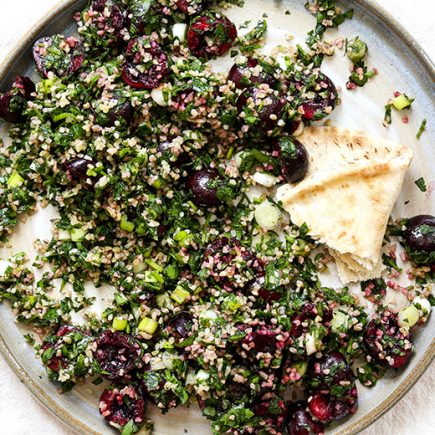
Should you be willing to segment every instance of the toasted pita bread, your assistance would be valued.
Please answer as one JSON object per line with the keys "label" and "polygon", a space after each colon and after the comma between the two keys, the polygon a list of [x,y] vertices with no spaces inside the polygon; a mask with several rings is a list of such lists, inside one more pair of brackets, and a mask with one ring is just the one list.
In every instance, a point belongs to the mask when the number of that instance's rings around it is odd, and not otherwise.
{"label": "toasted pita bread", "polygon": [[382,271],[381,252],[383,238],[388,220],[403,183],[403,179],[412,159],[412,151],[406,146],[397,144],[388,140],[334,127],[308,127],[298,139],[305,145],[310,157],[309,171],[304,179],[297,184],[279,186],[276,196],[290,215],[292,221],[297,225],[307,224],[311,235],[327,245],[336,261],[340,278],[344,283],[378,277]]}

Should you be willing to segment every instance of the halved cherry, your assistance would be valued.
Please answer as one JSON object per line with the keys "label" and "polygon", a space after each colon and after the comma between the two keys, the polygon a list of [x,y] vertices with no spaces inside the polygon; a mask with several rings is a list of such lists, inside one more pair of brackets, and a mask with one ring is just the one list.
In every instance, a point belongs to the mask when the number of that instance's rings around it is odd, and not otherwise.
{"label": "halved cherry", "polygon": [[252,58],[248,58],[245,63],[235,63],[230,70],[228,76],[228,80],[233,82],[237,88],[242,89],[249,87],[256,83],[260,84],[265,83],[272,87],[277,84],[276,78],[271,74],[263,70],[258,59]]}
{"label": "halved cherry", "polygon": [[100,334],[96,341],[96,349],[94,352],[94,357],[103,371],[102,375],[105,379],[117,381],[131,378],[131,372],[140,366],[140,350],[139,346],[132,337],[117,331],[106,330]]}
{"label": "halved cherry", "polygon": [[35,86],[33,82],[30,78],[22,76],[17,76],[10,90],[4,94],[0,94],[0,118],[13,123],[21,122],[25,119],[24,112],[27,107],[27,101],[33,99],[32,94],[35,90]]}
{"label": "halved cherry", "polygon": [[76,39],[72,37],[66,38],[61,35],[55,35],[51,37],[43,37],[36,41],[33,47],[33,56],[37,69],[43,77],[47,77],[49,72],[52,72],[59,77],[65,77],[74,74],[82,65],[84,61],[84,52],[83,45]]}
{"label": "halved cherry", "polygon": [[229,51],[237,36],[237,30],[234,24],[226,17],[219,13],[209,12],[196,18],[195,18],[188,31],[187,38],[188,46],[193,55],[202,58],[210,58],[224,55]]}
{"label": "halved cherry", "polygon": [[167,57],[158,43],[147,37],[137,37],[130,41],[125,52],[125,56],[126,60],[123,66],[122,77],[125,83],[135,88],[142,89],[153,89],[158,87],[160,83],[169,72],[168,61]]}
{"label": "halved cherry", "polygon": [[126,386],[112,386],[104,390],[100,398],[99,405],[99,410],[102,416],[112,425],[122,429],[129,421],[133,421],[136,426],[140,426],[145,420],[146,403],[141,390],[137,385],[128,385]]}
{"label": "halved cherry", "polygon": [[405,365],[411,356],[412,350],[411,334],[399,326],[396,314],[387,309],[377,317],[371,320],[367,325],[364,332],[364,343],[370,356],[378,363],[384,366],[397,369]]}
{"label": "halved cherry", "polygon": [[328,116],[334,109],[338,100],[338,93],[336,87],[329,77],[322,73],[319,73],[313,82],[308,76],[302,86],[306,86],[309,82],[309,86],[305,89],[302,97],[303,101],[301,106],[303,110],[302,117],[307,120],[319,120]]}

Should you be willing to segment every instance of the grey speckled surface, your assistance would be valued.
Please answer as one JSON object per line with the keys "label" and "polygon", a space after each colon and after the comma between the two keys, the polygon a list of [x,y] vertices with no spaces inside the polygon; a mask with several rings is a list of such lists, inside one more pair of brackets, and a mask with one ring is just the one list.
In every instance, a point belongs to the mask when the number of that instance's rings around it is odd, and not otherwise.
{"label": "grey speckled surface", "polygon": [[[2,394],[0,398],[0,432],[10,435],[73,434],[60,423],[33,399],[25,386],[22,384],[0,356],[0,390]],[[434,433],[435,421],[435,401],[433,397],[433,392],[435,388],[435,368],[433,364],[419,381],[395,407],[362,433],[369,435],[382,434],[417,434],[422,435]],[[25,31],[31,27],[53,5],[58,2],[54,0],[3,0],[0,4],[0,59],[3,59],[9,50]],[[435,11],[435,2],[431,0],[381,0],[382,6],[391,10],[392,14],[401,22],[423,47],[434,60],[435,57],[435,34],[433,30],[433,18]]]}

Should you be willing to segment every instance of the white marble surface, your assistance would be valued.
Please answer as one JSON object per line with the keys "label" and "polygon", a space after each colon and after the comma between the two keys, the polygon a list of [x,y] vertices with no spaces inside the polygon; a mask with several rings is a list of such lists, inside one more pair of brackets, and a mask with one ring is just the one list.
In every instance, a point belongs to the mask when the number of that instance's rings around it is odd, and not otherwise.
{"label": "white marble surface", "polygon": [[[18,379],[0,355],[0,434],[15,435],[41,435],[52,434],[71,435],[74,434],[33,399],[27,389]],[[417,383],[397,405],[363,433],[367,435],[427,435],[435,433],[435,400],[433,392],[435,391],[435,365],[433,364]],[[4,58],[22,34],[32,27],[53,5],[57,4],[58,0],[0,0],[0,61]],[[401,22],[423,47],[432,59],[435,59],[435,34],[433,30],[435,10],[435,0],[377,0]]]}

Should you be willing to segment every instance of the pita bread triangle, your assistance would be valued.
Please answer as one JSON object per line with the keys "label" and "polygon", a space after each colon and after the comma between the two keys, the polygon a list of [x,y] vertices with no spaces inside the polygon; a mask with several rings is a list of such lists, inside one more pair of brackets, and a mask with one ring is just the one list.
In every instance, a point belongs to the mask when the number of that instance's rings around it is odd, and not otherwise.
{"label": "pita bread triangle", "polygon": [[299,226],[306,223],[312,236],[327,245],[336,262],[340,278],[344,283],[379,277],[382,271],[381,252],[382,244],[388,220],[396,200],[401,190],[404,177],[412,159],[412,153],[409,147],[359,132],[333,127],[308,127],[298,139],[305,145],[310,157],[309,172],[300,183],[283,185],[278,188],[276,197],[290,215],[292,222]]}

